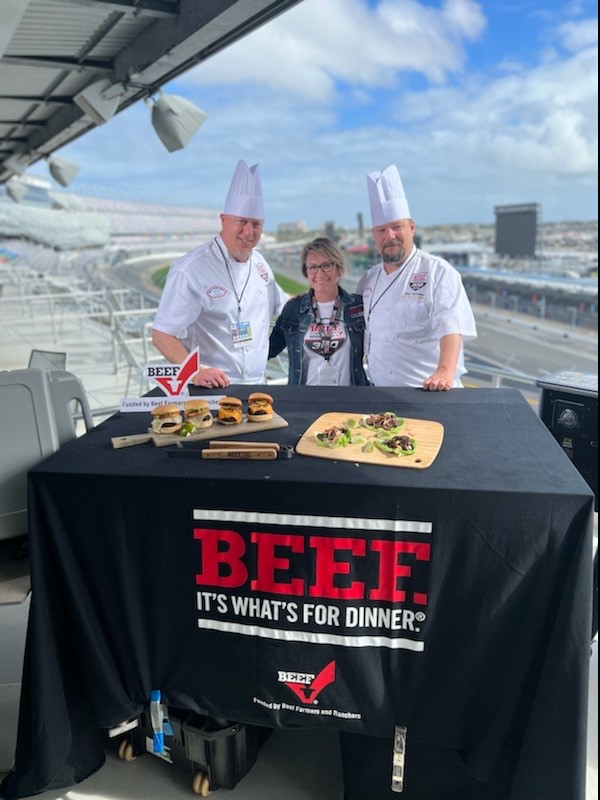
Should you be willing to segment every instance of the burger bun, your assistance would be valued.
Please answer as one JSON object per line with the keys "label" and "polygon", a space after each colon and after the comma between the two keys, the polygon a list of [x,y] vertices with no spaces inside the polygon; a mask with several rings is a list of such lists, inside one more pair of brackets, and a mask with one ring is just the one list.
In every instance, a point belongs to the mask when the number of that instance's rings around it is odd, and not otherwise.
{"label": "burger bun", "polygon": [[183,417],[178,405],[174,403],[166,403],[155,407],[151,410],[152,420],[151,426],[154,433],[163,434],[170,434],[178,432],[181,428],[183,423]]}
{"label": "burger bun", "polygon": [[213,418],[207,401],[201,398],[185,401],[184,408],[185,423],[190,423],[196,429],[209,428],[213,423]]}
{"label": "burger bun", "polygon": [[252,392],[248,398],[248,409],[247,418],[248,422],[258,423],[270,421],[273,417],[273,398],[268,394],[264,392]]}

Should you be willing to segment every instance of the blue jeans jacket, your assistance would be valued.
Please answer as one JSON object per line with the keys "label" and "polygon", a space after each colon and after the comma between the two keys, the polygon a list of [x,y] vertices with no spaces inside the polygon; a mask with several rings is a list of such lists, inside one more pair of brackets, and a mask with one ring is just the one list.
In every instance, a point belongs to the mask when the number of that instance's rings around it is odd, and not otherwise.
{"label": "blue jeans jacket", "polygon": [[[290,299],[284,307],[270,336],[269,358],[275,357],[287,347],[289,363],[288,384],[299,385],[302,381],[302,362],[304,346],[304,336],[312,320],[311,301],[310,303],[311,291]],[[369,385],[362,363],[363,355],[364,319],[362,297],[356,294],[350,294],[340,287],[339,289],[342,301],[343,316],[351,350],[351,373],[352,385]]]}

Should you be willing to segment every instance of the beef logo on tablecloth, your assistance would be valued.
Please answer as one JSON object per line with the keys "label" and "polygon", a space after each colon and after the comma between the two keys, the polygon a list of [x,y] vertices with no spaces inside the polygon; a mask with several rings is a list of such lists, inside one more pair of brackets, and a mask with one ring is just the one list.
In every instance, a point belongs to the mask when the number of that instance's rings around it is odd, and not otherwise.
{"label": "beef logo on tablecloth", "polygon": [[258,513],[220,509],[193,509],[193,535],[198,547],[198,570],[194,573],[197,622],[199,628],[286,641],[325,643],[348,648],[370,646],[423,652],[425,646],[432,526],[430,522],[329,517],[287,514]]}

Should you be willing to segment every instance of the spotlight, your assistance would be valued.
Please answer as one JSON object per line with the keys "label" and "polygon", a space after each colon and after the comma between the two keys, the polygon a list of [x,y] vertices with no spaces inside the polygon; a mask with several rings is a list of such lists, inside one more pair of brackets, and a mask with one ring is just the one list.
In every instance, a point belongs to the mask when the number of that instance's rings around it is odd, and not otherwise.
{"label": "spotlight", "polygon": [[49,171],[52,176],[61,186],[66,187],[71,183],[79,171],[80,167],[77,165],[63,158],[53,157],[48,159]]}
{"label": "spotlight", "polygon": [[6,159],[4,163],[6,168],[7,168],[16,174],[22,174],[29,167],[29,160],[24,153],[16,153],[15,154]]}
{"label": "spotlight", "polygon": [[27,193],[27,187],[23,184],[17,181],[11,180],[6,183],[5,186],[7,194],[9,195],[14,202],[20,202]]}
{"label": "spotlight", "polygon": [[184,148],[206,119],[207,115],[195,105],[178,96],[161,93],[159,97],[152,106],[152,124],[156,132],[168,151],[172,152]]}
{"label": "spotlight", "polygon": [[109,78],[100,78],[90,84],[73,98],[75,103],[89,116],[96,125],[102,124],[111,118],[116,112],[120,101],[125,93],[125,89],[122,84],[113,84]]}

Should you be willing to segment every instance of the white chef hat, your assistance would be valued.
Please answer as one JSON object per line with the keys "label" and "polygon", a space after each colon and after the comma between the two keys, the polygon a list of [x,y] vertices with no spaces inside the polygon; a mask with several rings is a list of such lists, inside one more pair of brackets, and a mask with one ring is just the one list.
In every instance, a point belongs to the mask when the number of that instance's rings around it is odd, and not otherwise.
{"label": "white chef hat", "polygon": [[249,168],[245,161],[240,160],[236,167],[225,202],[223,213],[231,215],[263,220],[265,219],[260,169],[258,163]]}
{"label": "white chef hat", "polygon": [[407,219],[411,218],[410,212],[400,176],[395,165],[390,165],[382,172],[375,172],[367,174],[367,183],[373,228],[399,219]]}

